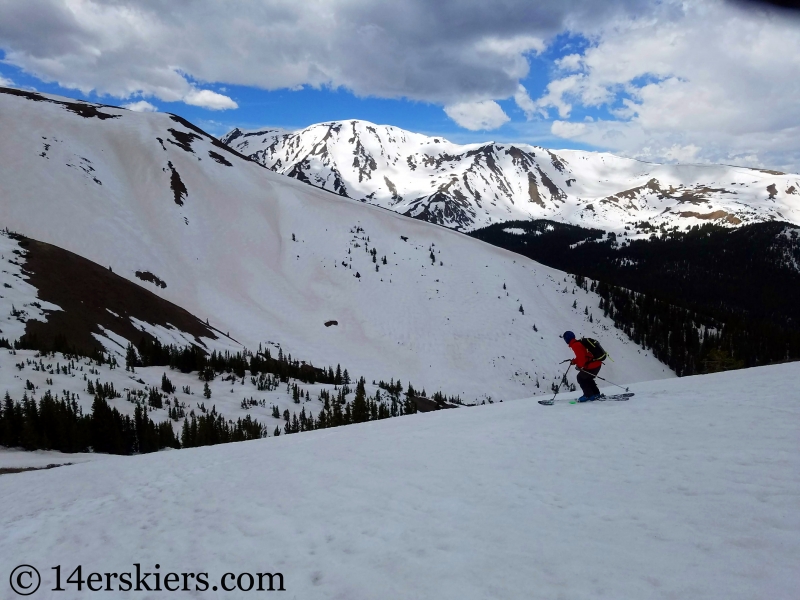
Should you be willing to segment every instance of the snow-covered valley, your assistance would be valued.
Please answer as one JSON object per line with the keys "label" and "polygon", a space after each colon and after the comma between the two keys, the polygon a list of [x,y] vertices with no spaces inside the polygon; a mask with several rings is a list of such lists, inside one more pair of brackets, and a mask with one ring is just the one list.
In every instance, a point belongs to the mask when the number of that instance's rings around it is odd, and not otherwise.
{"label": "snow-covered valley", "polygon": [[[0,570],[6,574],[21,562],[37,567],[43,576],[41,596],[54,587],[54,566],[62,565],[62,581],[79,563],[87,574],[132,572],[139,562],[144,572],[207,572],[210,587],[226,573],[282,573],[287,597],[312,598],[614,598],[618,600],[697,598],[712,600],[793,599],[799,586],[800,534],[797,428],[800,413],[795,390],[800,368],[797,363],[717,374],[634,384],[631,401],[543,407],[530,399],[419,415],[285,437],[131,457],[116,457],[49,470],[0,476],[1,513]],[[54,597],[86,597],[72,586]],[[142,593],[100,592],[96,596],[133,597]],[[2,578],[0,590],[9,595],[8,578]]]}

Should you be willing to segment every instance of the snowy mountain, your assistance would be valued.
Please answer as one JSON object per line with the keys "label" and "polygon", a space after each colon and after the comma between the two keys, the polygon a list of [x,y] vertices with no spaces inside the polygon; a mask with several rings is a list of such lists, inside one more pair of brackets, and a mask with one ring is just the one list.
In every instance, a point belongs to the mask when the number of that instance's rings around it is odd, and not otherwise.
{"label": "snowy mountain", "polygon": [[[0,226],[75,253],[150,291],[205,322],[226,342],[253,349],[268,343],[320,366],[341,364],[353,374],[373,379],[413,381],[414,387],[460,395],[467,401],[490,396],[497,400],[532,395],[537,379],[545,385],[560,373],[559,361],[569,354],[559,335],[566,329],[601,338],[615,359],[605,372],[609,379],[628,382],[673,376],[669,370],[615,329],[597,310],[599,299],[561,272],[455,232],[315,188],[263,168],[179,117],[167,114],[147,114],[14,90],[0,90],[0,117],[5,135],[0,142]],[[127,337],[109,345],[109,350],[119,352]],[[136,324],[157,331],[157,323]]]}
{"label": "snowy mountain", "polygon": [[221,139],[226,144],[272,170],[338,194],[387,208],[396,212],[466,232],[499,222],[542,218],[613,231],[648,232],[636,225],[646,221],[653,227],[683,228],[710,222],[731,226],[775,219],[800,224],[800,175],[722,165],[656,165],[603,153],[568,150],[553,150],[521,144],[483,144],[457,145],[438,137],[429,137],[390,126],[355,120],[321,123],[296,132],[277,130],[245,131],[234,129]]}
{"label": "snowy mountain", "polygon": [[[182,573],[205,573],[208,589],[233,598],[257,594],[257,573],[282,574],[286,598],[355,600],[406,597],[430,599],[613,598],[617,600],[703,599],[705,600],[795,599],[800,588],[800,454],[797,451],[799,363],[633,385],[636,396],[627,402],[540,406],[533,399],[411,416],[342,428],[190,450],[163,452],[135,457],[100,456],[94,461],[49,470],[0,476],[0,571],[9,575],[22,562],[38,568],[44,597],[56,586],[54,566],[61,565],[62,591],[52,597],[86,598],[86,592],[65,581],[79,564],[84,578],[99,573],[131,573],[136,582],[136,562],[152,591],[144,597],[163,597],[168,574],[178,597],[195,594],[195,576],[184,591]],[[224,591],[243,573],[254,575],[251,594]],[[112,577],[110,592],[98,592],[102,598],[136,595],[118,591],[123,579]],[[0,595],[14,597],[7,575],[0,579]],[[250,586],[248,576],[240,577],[242,588]],[[46,463],[64,462],[51,454]]]}

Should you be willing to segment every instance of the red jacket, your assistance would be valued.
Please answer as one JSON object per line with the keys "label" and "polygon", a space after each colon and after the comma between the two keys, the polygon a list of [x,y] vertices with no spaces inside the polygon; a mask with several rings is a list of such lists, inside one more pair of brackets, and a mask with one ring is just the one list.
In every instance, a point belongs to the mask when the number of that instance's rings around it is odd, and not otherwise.
{"label": "red jacket", "polygon": [[574,364],[579,368],[588,370],[602,366],[603,362],[593,360],[593,356],[577,338],[569,341],[569,346],[575,354],[576,358],[571,361]]}

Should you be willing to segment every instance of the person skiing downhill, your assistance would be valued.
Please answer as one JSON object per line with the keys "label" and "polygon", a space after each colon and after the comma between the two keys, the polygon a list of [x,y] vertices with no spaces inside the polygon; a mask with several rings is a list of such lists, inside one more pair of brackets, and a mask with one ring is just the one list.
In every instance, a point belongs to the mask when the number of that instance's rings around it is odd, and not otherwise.
{"label": "person skiing downhill", "polygon": [[579,402],[594,401],[601,397],[594,377],[598,374],[603,363],[595,359],[591,353],[576,337],[572,331],[566,331],[563,335],[564,340],[574,352],[575,358],[569,362],[575,365],[579,370],[577,377],[577,381],[582,390],[583,394],[578,400]]}

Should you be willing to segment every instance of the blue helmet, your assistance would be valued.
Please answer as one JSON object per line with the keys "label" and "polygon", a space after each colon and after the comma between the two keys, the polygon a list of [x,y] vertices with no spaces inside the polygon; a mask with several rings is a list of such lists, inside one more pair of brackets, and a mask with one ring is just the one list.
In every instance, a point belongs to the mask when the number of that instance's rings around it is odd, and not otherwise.
{"label": "blue helmet", "polygon": [[572,331],[567,331],[563,334],[563,338],[566,343],[568,343],[573,340],[574,340],[576,336],[575,335]]}

